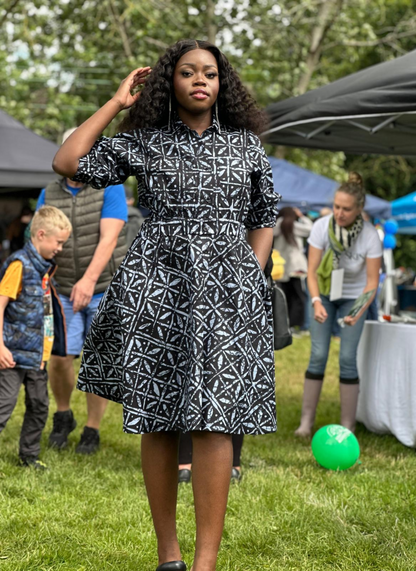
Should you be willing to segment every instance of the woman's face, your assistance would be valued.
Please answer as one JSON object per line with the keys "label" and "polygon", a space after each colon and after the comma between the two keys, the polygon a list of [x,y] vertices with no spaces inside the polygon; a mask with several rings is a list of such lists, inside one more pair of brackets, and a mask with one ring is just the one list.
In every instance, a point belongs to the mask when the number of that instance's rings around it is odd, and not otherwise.
{"label": "woman's face", "polygon": [[214,105],[218,95],[219,89],[219,78],[217,61],[213,54],[206,50],[196,49],[188,52],[179,59],[174,70],[173,83],[174,91],[178,106],[190,113],[197,115],[204,113]]}
{"label": "woman's face", "polygon": [[338,225],[342,227],[346,227],[350,226],[361,212],[362,208],[358,207],[357,204],[356,197],[347,193],[341,191],[337,191],[335,195],[334,200],[333,211],[335,220]]}

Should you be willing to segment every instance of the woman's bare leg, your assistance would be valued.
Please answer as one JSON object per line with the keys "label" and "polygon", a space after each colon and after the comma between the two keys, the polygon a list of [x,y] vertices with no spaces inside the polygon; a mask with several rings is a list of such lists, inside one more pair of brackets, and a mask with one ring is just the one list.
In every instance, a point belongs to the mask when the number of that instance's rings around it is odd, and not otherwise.
{"label": "woman's bare leg", "polygon": [[231,435],[219,433],[201,432],[192,432],[193,443],[192,478],[196,517],[196,544],[193,571],[215,571],[217,558],[223,531],[233,459],[233,449]]}
{"label": "woman's bare leg", "polygon": [[159,565],[169,561],[182,560],[176,531],[176,510],[178,479],[178,448],[179,434],[175,432],[161,432],[142,435],[141,447],[142,469],[158,544],[158,553]]}

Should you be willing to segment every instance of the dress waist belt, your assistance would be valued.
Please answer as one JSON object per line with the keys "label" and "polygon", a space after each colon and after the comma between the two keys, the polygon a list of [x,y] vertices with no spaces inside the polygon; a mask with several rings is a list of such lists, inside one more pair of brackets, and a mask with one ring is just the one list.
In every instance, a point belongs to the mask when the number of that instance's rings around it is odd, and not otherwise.
{"label": "dress waist belt", "polygon": [[141,235],[144,237],[157,234],[172,236],[183,236],[185,237],[194,235],[205,236],[215,236],[222,234],[244,238],[246,235],[246,228],[241,222],[223,219],[216,220],[202,219],[187,219],[181,218],[169,220],[156,220],[148,218],[144,222],[141,229]]}

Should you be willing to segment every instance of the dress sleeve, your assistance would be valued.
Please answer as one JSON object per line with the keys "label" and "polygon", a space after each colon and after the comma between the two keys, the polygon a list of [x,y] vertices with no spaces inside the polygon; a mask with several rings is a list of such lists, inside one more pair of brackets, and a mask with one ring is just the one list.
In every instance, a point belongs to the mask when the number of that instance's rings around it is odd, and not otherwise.
{"label": "dress sleeve", "polygon": [[272,228],[275,226],[278,213],[277,205],[281,198],[279,194],[275,192],[271,167],[264,149],[261,144],[259,138],[250,132],[248,136],[249,146],[248,151],[252,165],[251,178],[251,199],[248,214],[245,221],[245,225],[248,230],[253,230],[268,227]]}
{"label": "dress sleeve", "polygon": [[94,188],[104,188],[108,186],[123,183],[129,176],[138,174],[143,171],[144,165],[144,158],[143,147],[140,140],[137,136],[137,131],[131,134],[125,133],[118,134],[112,138],[102,137],[96,141],[89,153],[80,159],[77,171],[72,180],[88,183]]}

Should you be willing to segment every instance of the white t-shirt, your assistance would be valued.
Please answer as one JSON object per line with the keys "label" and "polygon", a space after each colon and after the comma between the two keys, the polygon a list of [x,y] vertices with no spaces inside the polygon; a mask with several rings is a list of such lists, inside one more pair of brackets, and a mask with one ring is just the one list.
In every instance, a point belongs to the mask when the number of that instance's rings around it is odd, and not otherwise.
{"label": "white t-shirt", "polygon": [[[377,258],[382,256],[382,245],[379,237],[377,231],[372,224],[368,222],[364,222],[363,228],[353,246],[348,250],[343,252],[340,258],[339,268],[344,268],[344,273],[343,292],[342,297],[346,299],[356,299],[363,291],[366,285],[367,281],[366,258]],[[308,239],[308,243],[312,246],[326,252],[330,247],[328,232],[329,222],[331,214],[316,221],[313,226],[311,233]]]}

